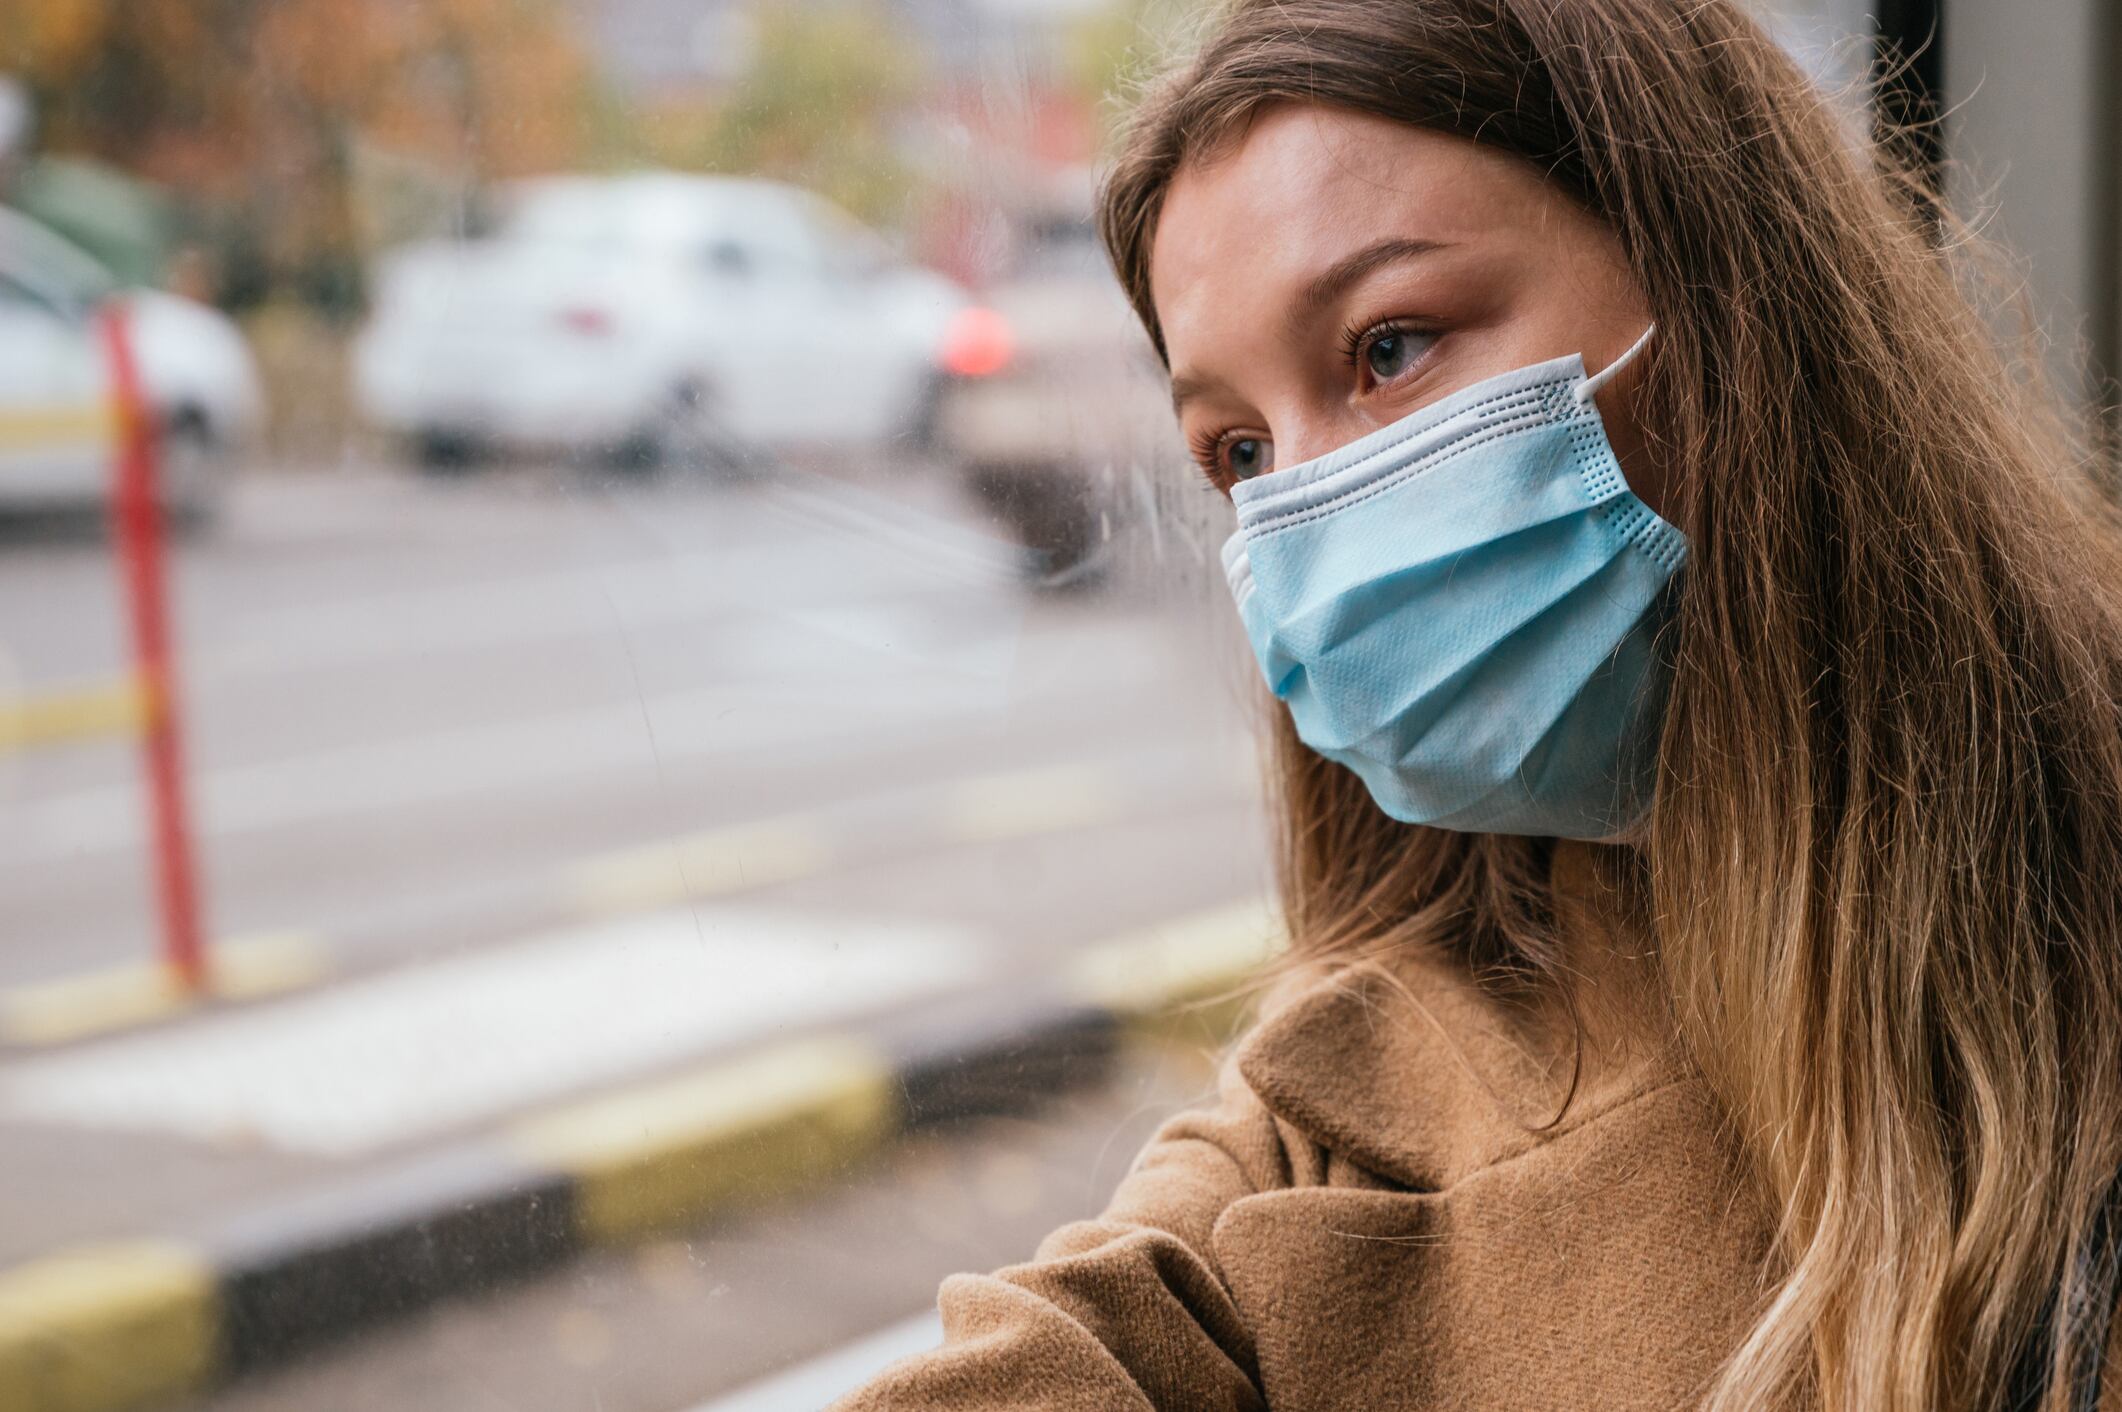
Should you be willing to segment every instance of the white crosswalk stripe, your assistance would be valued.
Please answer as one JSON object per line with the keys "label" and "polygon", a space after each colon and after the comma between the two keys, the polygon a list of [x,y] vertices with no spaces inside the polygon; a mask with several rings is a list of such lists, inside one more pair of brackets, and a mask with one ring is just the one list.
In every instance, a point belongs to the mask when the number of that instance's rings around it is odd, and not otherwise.
{"label": "white crosswalk stripe", "polygon": [[347,1157],[505,1113],[684,1058],[896,1005],[968,983],[978,974],[984,950],[963,926],[912,921],[856,921],[742,907],[701,907],[598,922],[499,948],[352,981],[321,993],[17,1063],[0,1072],[0,1120],[170,1133],[202,1141],[249,1141],[292,1152]]}

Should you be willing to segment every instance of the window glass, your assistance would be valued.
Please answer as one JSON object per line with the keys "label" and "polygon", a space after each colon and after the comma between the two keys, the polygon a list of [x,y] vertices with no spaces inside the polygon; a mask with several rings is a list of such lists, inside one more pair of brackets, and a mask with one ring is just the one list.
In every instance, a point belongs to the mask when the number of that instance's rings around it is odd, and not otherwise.
{"label": "window glass", "polygon": [[1795,56],[1830,92],[1846,90],[1862,82],[1873,60],[1875,24],[1870,0],[1750,0],[1752,9]]}
{"label": "window glass", "polygon": [[0,308],[16,316],[57,320],[60,312],[48,296],[0,270]]}
{"label": "window glass", "polygon": [[[1123,93],[1201,14],[1181,0],[12,0],[0,15],[0,1174],[0,1407],[693,1409],[815,1407],[890,1353],[931,1341],[938,1280],[1024,1258],[1048,1229],[1095,1211],[1161,1117],[1203,1097],[1238,1008],[1222,1002],[1276,945],[1258,688],[1217,555],[1231,512],[1189,466],[1162,370],[1096,239],[1092,196]],[[1753,0],[1779,37],[1832,88],[1862,76],[1872,24],[1860,0]]]}

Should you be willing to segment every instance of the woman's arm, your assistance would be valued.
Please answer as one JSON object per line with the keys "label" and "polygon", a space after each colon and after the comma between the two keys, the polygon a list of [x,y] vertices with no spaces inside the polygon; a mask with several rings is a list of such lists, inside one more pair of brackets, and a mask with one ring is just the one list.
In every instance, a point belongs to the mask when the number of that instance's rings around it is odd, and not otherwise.
{"label": "woman's arm", "polygon": [[1232,1065],[1225,1065],[1215,1106],[1180,1115],[1161,1128],[1100,1217],[1062,1227],[1040,1244],[1035,1260],[984,1276],[959,1275],[946,1281],[939,1296],[946,1337],[941,1349],[905,1360],[835,1406],[834,1412],[884,1412],[888,1409],[1153,1409],[1157,1412],[1263,1410],[1251,1337],[1232,1302],[1212,1250],[1211,1231],[1222,1211],[1243,1195],[1290,1184],[1291,1165],[1282,1130]]}

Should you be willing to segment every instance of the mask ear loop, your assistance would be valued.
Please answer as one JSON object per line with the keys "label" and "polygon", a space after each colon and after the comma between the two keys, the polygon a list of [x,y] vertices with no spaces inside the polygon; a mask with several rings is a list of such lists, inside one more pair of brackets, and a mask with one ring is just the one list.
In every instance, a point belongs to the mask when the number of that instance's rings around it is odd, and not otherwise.
{"label": "mask ear loop", "polygon": [[1580,406],[1591,402],[1599,390],[1609,383],[1616,375],[1638,356],[1656,332],[1657,325],[1653,322],[1626,351],[1599,372],[1586,378],[1576,391],[1575,398]]}

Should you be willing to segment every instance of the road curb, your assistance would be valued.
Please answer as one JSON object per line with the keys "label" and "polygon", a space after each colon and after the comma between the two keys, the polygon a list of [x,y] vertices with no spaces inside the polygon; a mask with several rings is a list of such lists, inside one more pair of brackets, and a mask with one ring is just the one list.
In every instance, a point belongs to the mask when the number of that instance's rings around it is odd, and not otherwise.
{"label": "road curb", "polygon": [[1250,903],[1183,917],[1088,950],[1044,994],[999,1005],[984,996],[883,1024],[876,1034],[833,1033],[760,1049],[523,1119],[487,1140],[258,1209],[198,1242],[157,1241],[78,1247],[0,1272],[0,1407],[19,1412],[114,1412],[181,1397],[449,1296],[522,1278],[594,1246],[628,1243],[815,1186],[852,1168],[904,1133],[971,1117],[1018,1110],[1104,1075],[1130,1034],[1217,1045],[1235,1033],[1277,932],[1261,905]]}
{"label": "road curb", "polygon": [[83,1247],[36,1260],[0,1276],[0,1405],[21,1412],[111,1412],[202,1385],[212,1371],[215,1357],[215,1273],[200,1253],[176,1242],[128,1242]]}
{"label": "road curb", "polygon": [[[939,785],[876,791],[828,809],[801,810],[731,823],[603,851],[564,864],[546,888],[533,888],[524,903],[479,921],[488,930],[528,931],[683,906],[811,879],[831,869],[887,865],[915,840],[925,849],[963,848],[1118,823],[1136,786],[1123,767],[1108,762],[1062,761],[968,776]],[[0,1055],[50,1048],[156,1026],[218,1008],[271,998],[338,978],[347,959],[366,949],[357,938],[290,928],[218,940],[211,947],[204,990],[194,993],[159,959],[122,962],[89,971],[0,986]],[[6,722],[0,718],[0,755],[5,753]]]}
{"label": "road curb", "polygon": [[330,944],[310,932],[289,930],[235,937],[213,943],[208,955],[206,985],[201,993],[190,992],[171,968],[159,960],[135,962],[41,982],[0,988],[0,1050],[17,1051],[70,1043],[166,1021],[213,1004],[241,1003],[285,994],[317,985],[333,972]]}

